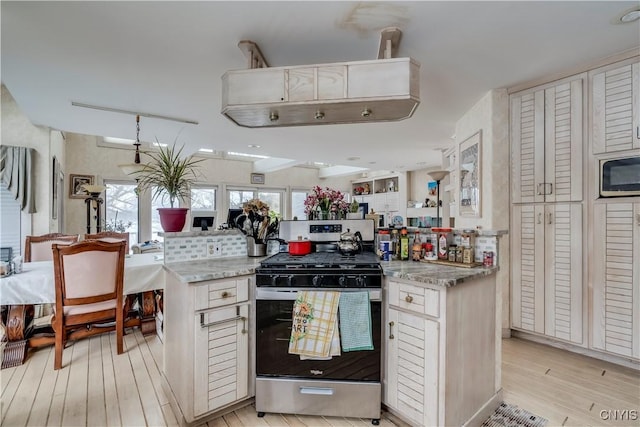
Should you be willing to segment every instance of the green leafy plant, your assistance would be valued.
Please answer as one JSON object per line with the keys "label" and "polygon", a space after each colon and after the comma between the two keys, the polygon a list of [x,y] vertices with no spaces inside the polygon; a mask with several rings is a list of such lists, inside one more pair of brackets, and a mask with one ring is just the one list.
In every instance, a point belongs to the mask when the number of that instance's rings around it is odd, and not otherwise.
{"label": "green leafy plant", "polygon": [[182,157],[183,146],[177,149],[174,141],[173,146],[164,146],[160,145],[158,152],[145,152],[152,159],[143,167],[145,168],[136,173],[139,189],[146,189],[155,187],[151,198],[156,199],[164,193],[165,191],[169,198],[170,206],[173,209],[176,199],[185,198],[189,195],[189,190],[191,186],[198,178],[198,164],[205,159],[196,159],[192,156]]}
{"label": "green leafy plant", "polygon": [[359,209],[359,205],[358,201],[354,199],[349,206],[349,212],[353,213],[357,213]]}

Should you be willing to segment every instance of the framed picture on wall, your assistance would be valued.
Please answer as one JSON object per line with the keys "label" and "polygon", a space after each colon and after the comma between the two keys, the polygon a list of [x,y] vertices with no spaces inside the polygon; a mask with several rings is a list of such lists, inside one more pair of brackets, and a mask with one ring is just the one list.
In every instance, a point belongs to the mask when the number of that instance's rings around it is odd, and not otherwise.
{"label": "framed picture on wall", "polygon": [[481,131],[479,131],[465,140],[460,144],[459,167],[460,192],[459,193],[459,215],[464,216],[481,217],[481,153]]}
{"label": "framed picture on wall", "polygon": [[95,176],[89,175],[70,174],[69,198],[78,198],[83,199],[87,198],[88,195],[82,186],[86,185],[94,185]]}
{"label": "framed picture on wall", "polygon": [[251,183],[254,184],[264,184],[265,182],[265,175],[260,173],[251,173]]}

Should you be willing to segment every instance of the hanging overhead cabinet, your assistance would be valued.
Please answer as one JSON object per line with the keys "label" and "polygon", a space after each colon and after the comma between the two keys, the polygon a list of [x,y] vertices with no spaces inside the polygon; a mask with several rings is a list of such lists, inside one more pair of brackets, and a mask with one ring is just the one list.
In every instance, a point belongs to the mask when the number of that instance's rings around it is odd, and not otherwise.
{"label": "hanging overhead cabinet", "polygon": [[246,127],[268,127],[394,121],[410,118],[419,104],[419,63],[410,58],[390,58],[364,61],[281,67],[255,68],[229,71],[222,76],[223,91],[222,113],[238,125]]}

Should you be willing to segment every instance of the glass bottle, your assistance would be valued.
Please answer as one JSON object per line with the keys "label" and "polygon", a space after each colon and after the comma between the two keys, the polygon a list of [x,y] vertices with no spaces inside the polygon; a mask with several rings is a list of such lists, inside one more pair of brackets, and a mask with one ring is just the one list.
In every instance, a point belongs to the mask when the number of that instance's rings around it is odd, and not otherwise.
{"label": "glass bottle", "polygon": [[400,232],[400,259],[403,260],[408,260],[409,258],[409,241],[408,232],[406,228],[407,227],[402,227],[401,231]]}

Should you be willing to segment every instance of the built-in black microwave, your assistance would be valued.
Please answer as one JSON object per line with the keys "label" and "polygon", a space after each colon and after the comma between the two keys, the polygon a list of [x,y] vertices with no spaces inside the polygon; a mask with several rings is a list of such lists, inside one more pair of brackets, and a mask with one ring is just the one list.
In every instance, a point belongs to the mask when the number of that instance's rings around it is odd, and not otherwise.
{"label": "built-in black microwave", "polygon": [[604,160],[600,160],[600,197],[619,197],[640,196],[640,156],[632,156],[628,157]]}

